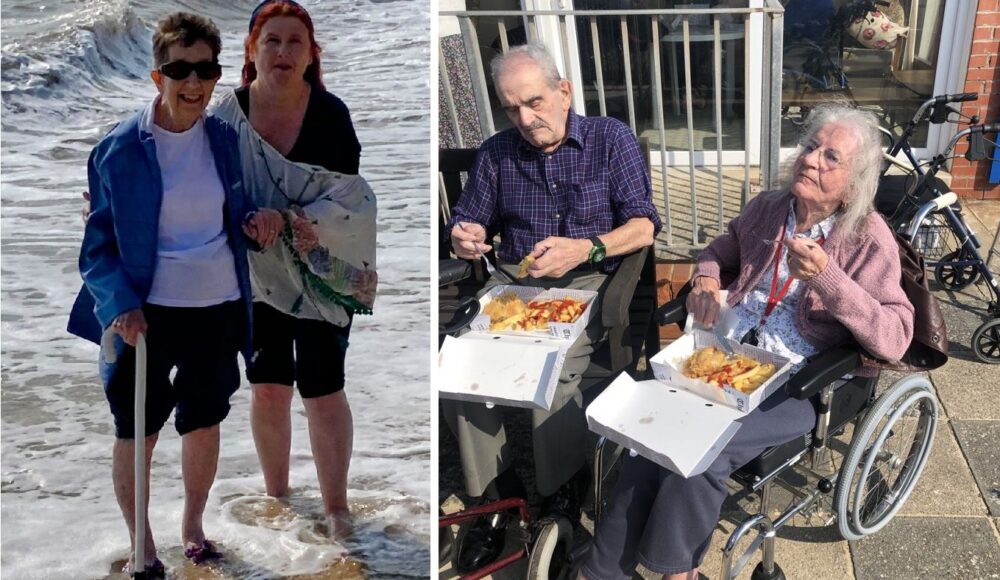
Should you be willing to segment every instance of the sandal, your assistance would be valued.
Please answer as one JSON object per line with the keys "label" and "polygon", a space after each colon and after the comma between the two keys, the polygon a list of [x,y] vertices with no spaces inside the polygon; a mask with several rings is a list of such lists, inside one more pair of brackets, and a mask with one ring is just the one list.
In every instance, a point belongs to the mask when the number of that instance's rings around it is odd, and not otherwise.
{"label": "sandal", "polygon": [[224,555],[216,548],[214,543],[207,540],[203,540],[200,546],[193,543],[189,543],[184,553],[185,557],[189,559],[196,564],[200,564],[208,560],[219,559]]}
{"label": "sandal", "polygon": [[[150,580],[166,580],[165,565],[157,558],[152,562],[144,567],[145,577]],[[131,563],[126,563],[122,570],[123,573],[128,574],[129,577],[134,577],[135,573],[132,568],[133,564]]]}

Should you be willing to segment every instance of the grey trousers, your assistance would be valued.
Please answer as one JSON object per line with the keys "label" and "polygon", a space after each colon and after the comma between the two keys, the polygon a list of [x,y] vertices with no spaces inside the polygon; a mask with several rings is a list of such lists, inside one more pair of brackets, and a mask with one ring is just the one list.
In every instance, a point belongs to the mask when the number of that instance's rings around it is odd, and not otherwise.
{"label": "grey trousers", "polygon": [[[605,335],[598,304],[594,304],[595,311],[586,330],[569,348],[554,397],[549,411],[532,410],[532,439],[537,491],[540,495],[551,495],[585,464],[586,454],[584,443],[587,427],[579,386],[595,346]],[[511,466],[512,458],[502,419],[502,408],[487,409],[485,404],[442,399],[442,414],[458,441],[467,493],[475,498],[481,496],[490,482],[500,473]],[[572,272],[561,278],[523,279],[526,285],[598,291],[602,290],[609,276],[599,272]],[[514,274],[518,270],[515,265],[501,264],[505,271]],[[491,279],[482,292],[486,292],[496,284]]]}
{"label": "grey trousers", "polygon": [[598,525],[591,550],[586,559],[582,571],[588,580],[631,578],[638,563],[658,574],[674,574],[697,568],[701,563],[728,492],[726,482],[731,474],[771,446],[786,442],[811,430],[815,426],[816,414],[811,402],[788,398],[782,389],[741,420],[742,426],[705,473],[686,479],[640,456],[625,458],[619,480],[614,489],[606,515]]}

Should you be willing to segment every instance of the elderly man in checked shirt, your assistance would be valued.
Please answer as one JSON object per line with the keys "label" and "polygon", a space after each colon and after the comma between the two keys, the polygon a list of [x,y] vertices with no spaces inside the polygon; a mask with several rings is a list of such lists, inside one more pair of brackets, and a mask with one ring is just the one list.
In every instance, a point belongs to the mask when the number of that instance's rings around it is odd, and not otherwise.
{"label": "elderly man in checked shirt", "polygon": [[[542,46],[528,45],[513,48],[491,62],[495,89],[513,128],[498,133],[483,144],[449,226],[454,252],[461,258],[474,259],[491,248],[486,239],[486,231],[499,231],[502,241],[497,250],[498,266],[513,275],[524,256],[534,256],[526,283],[538,286],[602,291],[624,255],[652,244],[661,223],[651,200],[651,187],[636,138],[625,124],[610,118],[577,116],[570,108],[572,84],[559,76],[554,60]],[[570,347],[550,411],[532,411],[536,490],[543,497],[542,516],[563,515],[575,524],[579,521],[579,497],[586,482],[584,438],[587,430],[579,386],[595,343],[606,333],[596,314],[586,332]],[[524,495],[523,487],[513,470],[500,410],[473,403],[443,401],[443,413],[459,442],[467,492],[474,497],[500,498]],[[466,534],[457,563],[462,574],[495,560],[502,549],[504,517],[478,520]]]}

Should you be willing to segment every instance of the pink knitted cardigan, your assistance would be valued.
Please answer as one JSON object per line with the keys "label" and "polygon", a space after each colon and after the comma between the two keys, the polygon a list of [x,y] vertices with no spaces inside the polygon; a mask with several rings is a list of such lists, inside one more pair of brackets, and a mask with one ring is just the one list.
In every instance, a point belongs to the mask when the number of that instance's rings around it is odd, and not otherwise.
{"label": "pink knitted cardigan", "polygon": [[[900,285],[901,270],[896,242],[886,223],[873,213],[863,220],[858,236],[849,236],[834,227],[823,248],[831,258],[822,272],[807,282],[799,303],[796,319],[799,331],[811,344],[821,349],[855,341],[877,358],[897,362],[910,343],[913,331],[913,308]],[[729,286],[728,304],[733,307],[773,269],[773,246],[762,242],[766,239],[777,239],[787,218],[791,195],[788,191],[762,193],[749,202],[741,213],[730,222],[726,232],[712,241],[698,257],[694,276],[706,276],[720,280],[723,272],[737,276]]]}

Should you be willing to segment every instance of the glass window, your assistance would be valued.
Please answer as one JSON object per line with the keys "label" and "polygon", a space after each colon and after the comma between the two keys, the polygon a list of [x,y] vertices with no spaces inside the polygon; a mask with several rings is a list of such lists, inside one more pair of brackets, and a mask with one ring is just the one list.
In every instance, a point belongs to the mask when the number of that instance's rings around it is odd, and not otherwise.
{"label": "glass window", "polygon": [[[825,101],[840,100],[874,111],[887,128],[897,128],[908,121],[921,103],[932,96],[945,0],[853,0],[846,2],[830,0],[785,0],[782,103],[782,146],[794,146],[800,134],[801,121],[812,106]],[[910,140],[914,147],[926,147],[926,124]]]}

